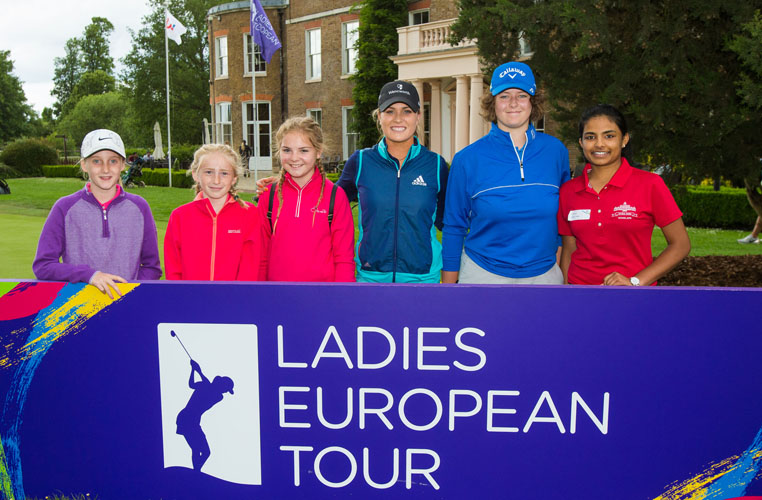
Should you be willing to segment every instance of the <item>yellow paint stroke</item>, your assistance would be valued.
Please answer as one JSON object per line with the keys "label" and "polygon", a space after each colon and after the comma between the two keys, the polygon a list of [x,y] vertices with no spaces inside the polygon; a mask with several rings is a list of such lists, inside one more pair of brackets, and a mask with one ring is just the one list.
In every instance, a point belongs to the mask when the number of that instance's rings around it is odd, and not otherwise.
{"label": "yellow paint stroke", "polygon": [[[707,488],[721,477],[728,473],[733,471],[742,464],[738,460],[740,455],[735,455],[716,463],[713,463],[703,471],[695,476],[678,483],[673,483],[671,487],[663,494],[653,500],[704,500],[709,492]],[[754,459],[762,458],[762,450],[757,450],[753,456]]]}
{"label": "yellow paint stroke", "polygon": [[[17,364],[23,360],[28,359],[45,350],[49,345],[65,335],[77,333],[83,323],[108,306],[122,298],[118,296],[113,300],[93,286],[87,285],[74,295],[62,305],[41,318],[36,318],[32,325],[32,331],[37,330],[41,332],[39,336],[30,340],[15,353],[0,359],[0,366],[6,368]],[[118,284],[119,288],[124,296],[136,288],[140,284]]]}

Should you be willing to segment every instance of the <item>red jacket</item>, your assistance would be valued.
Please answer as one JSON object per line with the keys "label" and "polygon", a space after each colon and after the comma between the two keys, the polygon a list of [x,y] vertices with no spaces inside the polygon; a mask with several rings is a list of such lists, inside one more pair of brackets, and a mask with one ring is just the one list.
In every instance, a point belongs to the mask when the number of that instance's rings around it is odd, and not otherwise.
{"label": "red jacket", "polygon": [[[351,209],[345,192],[339,188],[336,192],[332,223],[329,229],[328,218],[332,182],[326,178],[322,200],[315,210],[321,187],[321,175],[317,171],[302,189],[286,173],[283,185],[283,207],[278,216],[279,199],[273,184],[260,196],[258,206],[260,221],[268,242],[268,252],[267,281],[279,281],[354,282],[354,226]],[[271,190],[273,197],[272,223],[275,230],[273,236],[267,214]]]}
{"label": "red jacket", "polygon": [[255,207],[249,203],[244,209],[230,196],[220,212],[216,214],[208,199],[199,194],[194,201],[179,207],[171,213],[164,241],[164,255],[165,275],[167,280],[224,281],[250,281],[265,280],[265,264],[262,260],[264,253],[264,238]]}

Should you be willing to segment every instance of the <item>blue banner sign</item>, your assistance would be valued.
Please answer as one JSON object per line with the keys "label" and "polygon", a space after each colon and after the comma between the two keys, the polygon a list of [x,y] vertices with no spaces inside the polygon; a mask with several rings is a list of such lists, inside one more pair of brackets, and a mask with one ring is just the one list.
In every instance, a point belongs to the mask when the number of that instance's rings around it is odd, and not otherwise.
{"label": "blue banner sign", "polygon": [[5,498],[43,497],[52,493],[92,494],[102,498],[352,498],[661,499],[665,500],[716,499],[762,495],[762,379],[760,375],[762,289],[732,289],[306,284],[175,283],[163,282],[123,285],[123,297],[112,301],[89,285],[0,281],[1,494]]}

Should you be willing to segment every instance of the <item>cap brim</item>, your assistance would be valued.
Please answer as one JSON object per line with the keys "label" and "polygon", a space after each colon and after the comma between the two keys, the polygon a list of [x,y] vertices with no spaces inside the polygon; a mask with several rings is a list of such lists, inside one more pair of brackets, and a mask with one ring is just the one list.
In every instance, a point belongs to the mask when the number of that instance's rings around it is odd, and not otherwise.
{"label": "cap brim", "polygon": [[516,88],[526,92],[531,95],[535,95],[534,91],[528,86],[520,84],[514,83],[504,83],[491,91],[492,95],[495,96],[504,91],[511,88]]}

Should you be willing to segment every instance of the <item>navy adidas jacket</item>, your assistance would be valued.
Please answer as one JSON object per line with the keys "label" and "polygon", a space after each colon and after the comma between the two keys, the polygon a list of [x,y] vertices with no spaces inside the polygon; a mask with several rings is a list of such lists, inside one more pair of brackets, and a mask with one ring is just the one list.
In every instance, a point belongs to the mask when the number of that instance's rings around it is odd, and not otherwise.
{"label": "navy adidas jacket", "polygon": [[401,166],[387,151],[385,139],[371,148],[356,151],[347,161],[338,183],[345,191],[350,201],[359,199],[359,233],[355,255],[358,282],[439,282],[442,265],[441,246],[436,236],[436,228],[442,228],[448,172],[448,165],[441,156],[426,149],[416,139]]}

